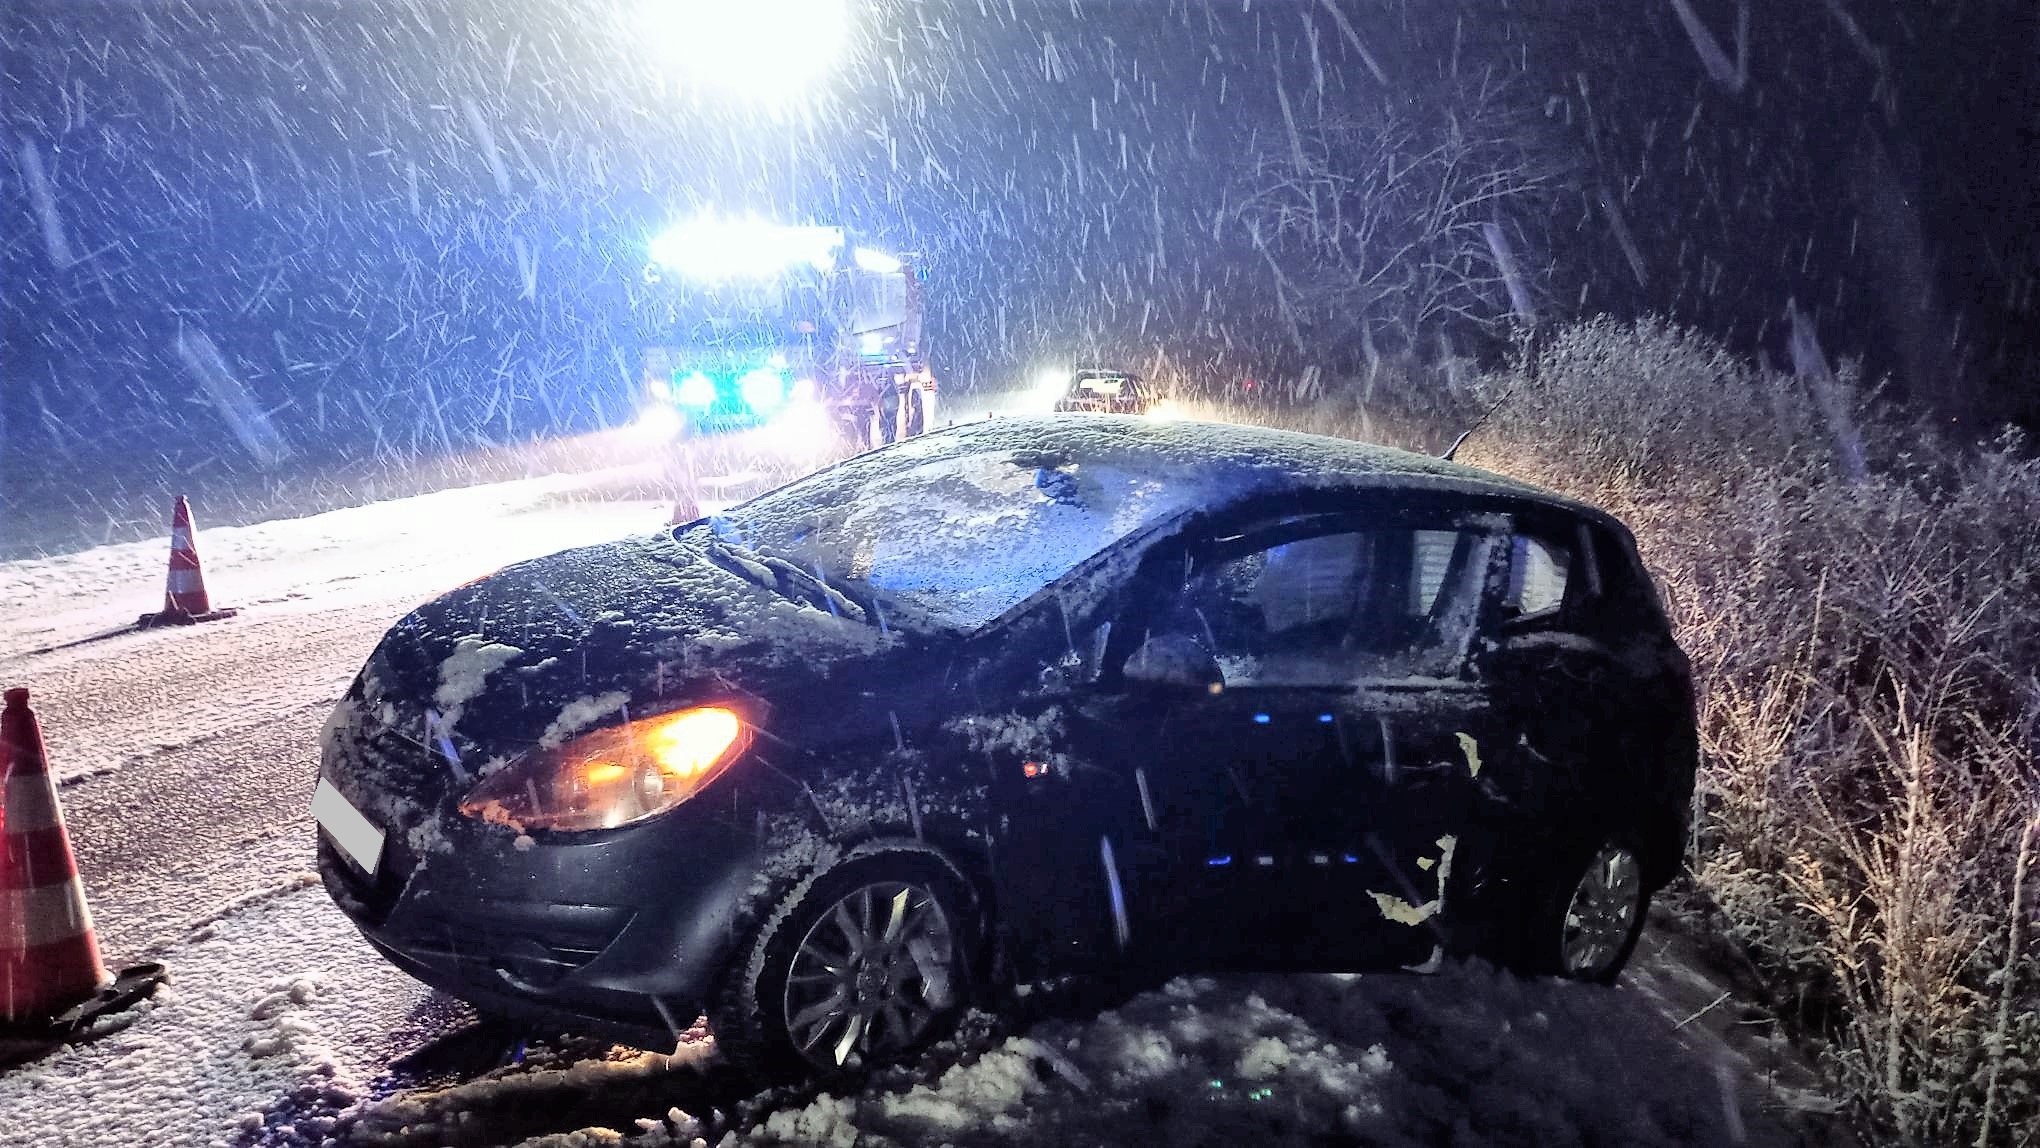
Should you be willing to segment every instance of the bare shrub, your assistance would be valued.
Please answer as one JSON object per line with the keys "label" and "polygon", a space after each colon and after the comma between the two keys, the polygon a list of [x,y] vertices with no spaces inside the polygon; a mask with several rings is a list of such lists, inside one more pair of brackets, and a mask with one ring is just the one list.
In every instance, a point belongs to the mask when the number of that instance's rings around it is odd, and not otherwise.
{"label": "bare shrub", "polygon": [[[1847,366],[1838,373],[1846,409],[1823,409],[1797,380],[1747,364],[1710,338],[1665,322],[1593,320],[1554,332],[1532,361],[1479,380],[1477,400],[1509,396],[1460,457],[1605,506],[1635,529],[1698,677],[1703,759],[1689,863],[1693,886],[1766,975],[1775,1001],[1818,1048],[1871,1130],[1893,1143],[2016,1145],[2040,1144],[2040,929],[2033,924],[2040,811],[2040,465],[2016,434],[1976,448],[1952,445],[1881,407]],[[1406,398],[1405,445],[1437,441],[1425,418],[1465,407]],[[1838,451],[1859,435],[1868,472],[1844,471]],[[1320,403],[1313,429],[1336,429]]]}
{"label": "bare shrub", "polygon": [[1548,248],[1552,200],[1566,173],[1539,117],[1523,109],[1535,102],[1494,74],[1438,79],[1420,90],[1327,106],[1321,101],[1295,108],[1282,94],[1285,132],[1250,149],[1235,176],[1221,222],[1237,229],[1266,272],[1276,324],[1299,354],[1313,348],[1360,348],[1369,363],[1453,337],[1495,337],[1511,318],[1530,323],[1548,286],[1542,253]]}

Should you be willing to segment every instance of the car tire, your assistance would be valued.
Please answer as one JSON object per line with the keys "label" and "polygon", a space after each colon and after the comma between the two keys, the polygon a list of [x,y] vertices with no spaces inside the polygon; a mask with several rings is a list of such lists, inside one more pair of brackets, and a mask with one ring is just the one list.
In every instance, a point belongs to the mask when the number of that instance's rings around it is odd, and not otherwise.
{"label": "car tire", "polygon": [[1588,843],[1553,853],[1559,860],[1546,870],[1518,931],[1513,963],[1525,972],[1604,985],[1615,983],[1637,946],[1648,912],[1649,890],[1642,850],[1625,834],[1591,834],[1577,840]]}
{"label": "car tire", "polygon": [[798,883],[751,936],[710,1012],[710,1026],[724,1057],[744,1070],[770,1077],[834,1076],[909,1056],[950,1034],[977,991],[985,933],[981,904],[969,881],[937,851],[903,847],[855,857]]}

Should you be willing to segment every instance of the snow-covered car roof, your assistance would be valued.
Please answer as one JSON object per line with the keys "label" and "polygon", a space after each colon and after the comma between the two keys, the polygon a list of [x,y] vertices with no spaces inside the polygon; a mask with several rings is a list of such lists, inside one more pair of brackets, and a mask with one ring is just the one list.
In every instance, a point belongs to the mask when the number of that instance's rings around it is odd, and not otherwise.
{"label": "snow-covered car roof", "polygon": [[1205,492],[1198,504],[1216,506],[1244,494],[1345,487],[1408,488],[1532,499],[1614,523],[1605,512],[1538,486],[1468,465],[1395,448],[1347,439],[1254,426],[1189,420],[1160,420],[1142,416],[1049,414],[995,419],[947,428],[920,441],[945,446],[944,455],[1023,448],[1069,455],[1072,459],[1107,460],[1153,472],[1174,471],[1174,477]]}
{"label": "snow-covered car roof", "polygon": [[938,628],[968,631],[990,622],[1085,561],[1128,537],[1197,511],[1216,509],[1249,497],[1376,487],[1563,500],[1532,486],[1435,458],[1339,439],[1227,424],[1161,421],[1136,416],[1051,415],[992,420],[955,427],[855,457],[732,509],[708,523],[714,534],[881,600],[879,609],[904,622],[910,614]]}

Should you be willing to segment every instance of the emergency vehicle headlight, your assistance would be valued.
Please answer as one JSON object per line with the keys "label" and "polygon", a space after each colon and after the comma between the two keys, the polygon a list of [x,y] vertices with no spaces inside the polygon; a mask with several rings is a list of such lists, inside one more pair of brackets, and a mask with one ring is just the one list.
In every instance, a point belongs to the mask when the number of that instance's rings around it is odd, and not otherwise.
{"label": "emergency vehicle headlight", "polygon": [[754,410],[763,411],[774,410],[785,402],[787,395],[787,381],[780,372],[767,368],[757,368],[745,374],[739,381],[740,393],[745,403]]}
{"label": "emergency vehicle headlight", "polygon": [[704,374],[698,371],[690,374],[681,380],[674,392],[675,399],[680,403],[689,407],[706,408],[714,404],[716,392],[713,382]]}

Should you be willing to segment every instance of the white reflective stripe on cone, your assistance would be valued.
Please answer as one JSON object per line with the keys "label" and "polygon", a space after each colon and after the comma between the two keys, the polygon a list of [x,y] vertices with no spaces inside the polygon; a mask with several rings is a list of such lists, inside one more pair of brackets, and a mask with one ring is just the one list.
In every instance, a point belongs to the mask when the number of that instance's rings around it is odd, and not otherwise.
{"label": "white reflective stripe on cone", "polygon": [[178,551],[191,551],[193,547],[190,531],[183,527],[174,527],[171,537],[171,549]]}
{"label": "white reflective stripe on cone", "polygon": [[174,569],[168,573],[168,590],[172,593],[191,593],[201,588],[201,579],[198,570]]}
{"label": "white reflective stripe on cone", "polygon": [[49,828],[59,825],[61,820],[52,792],[52,783],[46,774],[11,776],[6,781],[4,821],[7,832],[11,834]]}
{"label": "white reflective stripe on cone", "polygon": [[0,900],[9,910],[8,920],[0,926],[0,948],[25,949],[74,938],[91,931],[91,919],[80,880],[75,877],[52,886],[0,893]]}

